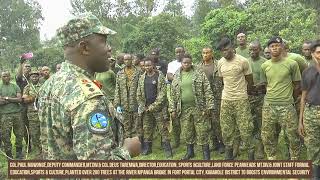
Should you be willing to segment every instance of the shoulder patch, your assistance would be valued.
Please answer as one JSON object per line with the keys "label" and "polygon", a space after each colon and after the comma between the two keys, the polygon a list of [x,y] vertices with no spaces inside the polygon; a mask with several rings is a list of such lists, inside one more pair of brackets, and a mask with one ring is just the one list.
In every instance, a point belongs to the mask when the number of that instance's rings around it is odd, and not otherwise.
{"label": "shoulder patch", "polygon": [[109,117],[107,112],[99,111],[95,111],[91,113],[90,113],[89,117],[87,120],[87,126],[89,130],[91,133],[102,134],[107,132],[108,131],[108,127],[110,127],[110,123],[111,117]]}

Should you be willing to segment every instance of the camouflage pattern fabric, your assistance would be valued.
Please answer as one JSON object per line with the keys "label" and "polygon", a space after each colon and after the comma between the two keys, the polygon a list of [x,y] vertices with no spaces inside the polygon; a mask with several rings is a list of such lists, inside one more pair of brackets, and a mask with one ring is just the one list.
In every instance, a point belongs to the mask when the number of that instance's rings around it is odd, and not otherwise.
{"label": "camouflage pattern fabric", "polygon": [[41,86],[39,93],[39,120],[40,118],[42,153],[44,159],[53,160],[66,159],[77,160],[115,160],[130,159],[129,152],[121,147],[123,143],[123,124],[114,118],[113,109],[109,107],[108,99],[93,81],[93,76],[88,72],[68,62],[62,62],[60,73],[56,73]]}
{"label": "camouflage pattern fabric", "polygon": [[164,122],[168,120],[167,110],[165,110],[167,106],[167,102],[165,78],[161,71],[157,71],[157,73],[159,73],[157,85],[157,96],[156,101],[149,105],[149,112],[144,112],[144,109],[146,105],[145,86],[145,81],[146,73],[142,74],[139,79],[138,89],[137,92],[137,96],[139,107],[139,112],[142,116],[143,120],[143,126],[144,138],[148,141],[152,141],[153,137],[153,133],[156,127],[158,127],[161,137],[162,135],[163,140],[169,140],[168,131],[168,126],[167,128],[168,123]]}
{"label": "camouflage pattern fabric", "polygon": [[264,102],[262,113],[262,125],[261,134],[266,154],[268,159],[272,160],[276,159],[276,154],[278,141],[279,131],[276,127],[280,125],[286,134],[289,141],[289,149],[292,160],[296,160],[299,158],[300,148],[300,141],[298,133],[298,120],[295,108],[292,104],[286,105],[272,105]]}
{"label": "camouflage pattern fabric", "polygon": [[0,122],[0,126],[2,134],[2,139],[4,147],[3,148],[5,151],[6,152],[12,151],[11,136],[11,135],[12,129],[15,136],[16,137],[15,142],[16,149],[22,149],[22,142],[24,134],[23,133],[23,124],[20,118],[20,113],[10,113],[8,114],[2,114],[2,116]]}
{"label": "camouflage pattern fabric", "polygon": [[232,101],[226,100],[222,100],[221,102],[220,115],[220,122],[222,133],[223,141],[226,147],[228,148],[232,148],[237,135],[237,128],[238,128],[240,132],[240,136],[244,146],[245,150],[249,150],[250,151],[254,149],[253,136],[252,137],[253,127],[252,116],[250,110],[250,105],[249,100],[238,100]]}
{"label": "camouflage pattern fabric", "polygon": [[131,81],[129,81],[123,69],[117,73],[114,104],[116,108],[117,107],[120,106],[123,110],[123,115],[124,119],[123,120],[125,131],[125,137],[130,137],[141,134],[143,132],[137,132],[136,126],[137,127],[141,126],[141,120],[139,121],[137,117],[138,107],[137,96],[137,92],[139,77],[140,75],[138,70],[134,67],[133,66],[134,70]]}
{"label": "camouflage pattern fabric", "polygon": [[81,14],[75,18],[70,20],[67,25],[66,25],[62,27],[57,30],[57,36],[60,41],[62,45],[67,45],[92,34],[97,33],[95,34],[110,35],[115,34],[116,32],[102,25],[98,18],[91,13],[84,13],[82,14]]}
{"label": "camouflage pattern fabric", "polygon": [[142,114],[144,124],[143,125],[143,129],[145,141],[149,141],[149,142],[153,140],[153,136],[156,129],[157,128],[162,138],[162,141],[169,141],[169,133],[166,120],[163,118],[164,116],[162,111],[158,112],[151,112],[147,111],[149,112],[144,112],[143,115]]}
{"label": "camouflage pattern fabric", "polygon": [[250,105],[252,117],[253,119],[253,126],[254,124],[253,134],[256,140],[262,141],[261,140],[261,134],[262,116],[262,108],[264,99],[264,95],[253,96],[251,95],[250,94],[249,99]]}
{"label": "camouflage pattern fabric", "polygon": [[305,131],[306,135],[304,139],[307,147],[307,151],[308,159],[312,160],[312,164],[315,165],[320,165],[320,139],[319,135],[320,129],[320,106],[312,106],[308,104],[306,104],[304,114],[304,123]]}
{"label": "camouflage pattern fabric", "polygon": [[179,119],[181,123],[182,131],[182,136],[186,144],[193,144],[197,143],[199,145],[205,145],[209,144],[208,129],[208,121],[205,119],[208,117],[203,116],[201,110],[195,107],[186,107],[188,108],[183,108],[180,116]]}
{"label": "camouflage pattern fabric", "polygon": [[[196,107],[197,108],[202,111],[208,110],[211,111],[214,109],[214,103],[212,90],[211,90],[209,82],[205,74],[201,69],[197,69],[196,67],[192,67],[194,71],[194,73],[192,81],[192,89],[194,93],[195,97],[195,101]],[[177,114],[177,117],[179,117],[181,113],[182,109],[181,108],[181,88],[180,83],[181,85],[181,69],[179,69],[176,73],[174,77],[174,79],[172,83],[171,96],[172,101],[169,105],[169,112],[173,112],[174,110]]]}

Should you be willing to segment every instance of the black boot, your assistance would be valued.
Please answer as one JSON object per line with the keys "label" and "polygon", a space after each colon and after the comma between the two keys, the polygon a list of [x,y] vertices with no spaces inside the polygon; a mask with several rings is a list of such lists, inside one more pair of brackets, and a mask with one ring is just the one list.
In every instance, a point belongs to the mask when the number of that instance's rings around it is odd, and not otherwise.
{"label": "black boot", "polygon": [[143,136],[139,136],[139,140],[141,144],[141,152],[145,151],[144,150],[144,137]]}
{"label": "black boot", "polygon": [[6,155],[7,157],[12,159],[13,158],[11,150],[7,150],[6,153]]}
{"label": "black boot", "polygon": [[248,160],[255,160],[255,151],[253,150],[249,150],[248,155]]}
{"label": "black boot", "polygon": [[233,148],[231,147],[227,147],[225,150],[225,160],[233,160],[234,159],[233,152]]}
{"label": "black boot", "polygon": [[17,147],[16,150],[16,159],[23,159],[22,148],[23,147]]}
{"label": "black boot", "polygon": [[202,147],[203,155],[203,159],[206,160],[210,160],[210,151],[208,143],[207,145],[203,145]]}
{"label": "black boot", "polygon": [[195,156],[194,153],[194,145],[192,144],[188,144],[187,147],[187,152],[181,160],[188,160],[194,157]]}
{"label": "black boot", "polygon": [[312,166],[313,170],[313,180],[320,180],[320,166],[314,165]]}
{"label": "black boot", "polygon": [[164,141],[163,144],[163,148],[167,159],[168,158],[173,158],[172,149],[169,141]]}
{"label": "black boot", "polygon": [[223,143],[224,142],[219,142],[218,152],[221,154],[225,153],[225,147]]}
{"label": "black boot", "polygon": [[152,141],[150,142],[144,142],[144,149],[142,153],[142,155],[147,155],[152,153]]}

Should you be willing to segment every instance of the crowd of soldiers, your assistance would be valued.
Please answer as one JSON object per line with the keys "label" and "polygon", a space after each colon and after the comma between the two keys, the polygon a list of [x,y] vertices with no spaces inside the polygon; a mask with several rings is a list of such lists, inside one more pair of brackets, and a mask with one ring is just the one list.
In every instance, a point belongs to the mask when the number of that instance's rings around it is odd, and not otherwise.
{"label": "crowd of soldiers", "polygon": [[[213,49],[209,47],[202,47],[202,60],[198,63],[180,46],[175,48],[176,59],[168,64],[160,58],[160,48],[155,48],[146,56],[120,53],[116,59],[111,58],[111,48],[106,42],[107,37],[115,32],[103,26],[93,14],[86,14],[69,21],[67,25],[58,30],[58,35],[64,47],[67,61],[57,65],[58,72],[51,76],[48,66],[42,67],[42,76],[37,72],[30,71],[30,64],[26,63],[23,58],[16,79],[17,85],[11,84],[9,72],[2,72],[2,83],[0,87],[1,127],[2,142],[7,156],[12,157],[10,137],[12,127],[16,138],[17,158],[21,158],[22,140],[31,140],[29,149],[42,149],[42,156],[46,159],[128,159],[138,155],[141,147],[142,155],[151,154],[155,131],[161,136],[161,145],[167,158],[173,158],[173,148],[179,147],[182,141],[186,147],[186,154],[180,159],[189,160],[195,156],[194,145],[201,146],[204,160],[215,159],[209,156],[211,150],[225,153],[225,160],[232,160],[238,157],[241,149],[246,152],[248,160],[263,159],[276,160],[279,135],[282,130],[289,150],[289,159],[298,161],[303,142],[308,150],[308,157],[313,161],[315,177],[319,177],[319,161],[320,81],[320,41],[306,41],[302,46],[303,56],[290,52],[288,43],[280,37],[272,37],[264,49],[258,40],[247,43],[246,36],[243,32],[237,35],[237,49],[229,38],[222,38],[217,47],[223,57],[219,60],[215,59]],[[29,133],[22,133],[25,125]]]}

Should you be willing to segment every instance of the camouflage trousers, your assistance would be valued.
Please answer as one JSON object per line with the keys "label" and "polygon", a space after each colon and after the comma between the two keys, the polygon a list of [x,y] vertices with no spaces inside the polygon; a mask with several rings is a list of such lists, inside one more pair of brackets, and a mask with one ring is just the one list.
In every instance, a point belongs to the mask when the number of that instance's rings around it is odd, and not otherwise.
{"label": "camouflage trousers", "polygon": [[167,119],[164,119],[164,116],[163,111],[159,111],[161,112],[147,112],[143,113],[143,125],[144,139],[149,142],[153,140],[153,136],[156,129],[156,128],[158,129],[163,141],[169,141],[169,138],[168,123]]}
{"label": "camouflage trousers", "polygon": [[256,140],[262,141],[261,140],[261,135],[262,117],[262,110],[264,98],[264,95],[261,95],[257,96],[249,96],[249,100],[250,104],[251,112],[253,119],[253,123],[254,127],[253,130],[253,134]]}
{"label": "camouflage trousers", "polygon": [[16,138],[15,143],[16,148],[18,149],[22,149],[22,142],[24,134],[23,128],[24,130],[24,125],[20,118],[20,113],[12,113],[8,114],[3,114],[0,121],[2,135],[4,147],[5,152],[12,151],[11,136],[11,132],[13,128],[13,132]]}
{"label": "camouflage trousers", "polygon": [[279,130],[276,129],[280,126],[283,129],[289,141],[289,149],[292,161],[298,159],[300,151],[300,141],[298,133],[298,120],[295,108],[292,104],[288,105],[272,105],[265,102],[263,106],[262,117],[262,126],[261,133],[262,139],[264,146],[265,152],[269,160],[273,160],[276,159],[276,154],[279,134]]}
{"label": "camouflage trousers", "polygon": [[[174,141],[175,142],[180,141],[181,129],[181,124],[179,118],[173,119],[171,117],[172,127],[171,134],[172,134]],[[167,84],[167,98],[170,105],[171,100],[172,101],[171,97],[170,93],[171,95],[171,84]]]}
{"label": "camouflage trousers", "polygon": [[133,137],[139,135],[138,130],[141,129],[141,125],[142,121],[139,121],[139,120],[138,116],[136,112],[123,112],[123,117],[124,133],[124,138]]}
{"label": "camouflage trousers", "polygon": [[182,131],[182,136],[187,144],[194,144],[197,142],[198,145],[204,145],[209,144],[208,131],[208,127],[209,127],[208,123],[207,118],[202,115],[202,111],[196,107],[183,107],[180,115],[179,119],[181,123]]}
{"label": "camouflage trousers", "polygon": [[306,136],[305,137],[305,143],[307,147],[307,149],[308,159],[312,160],[312,164],[320,166],[320,106],[313,106],[306,104],[306,106],[304,112],[304,124]]}
{"label": "camouflage trousers", "polygon": [[253,137],[252,138],[253,127],[252,116],[250,112],[250,107],[249,100],[247,99],[245,100],[236,100],[232,101],[228,100],[222,100],[221,102],[220,115],[220,122],[222,133],[223,141],[226,147],[231,149],[233,146],[234,141],[237,139],[237,129],[239,129],[241,140],[242,140],[244,144],[244,148],[247,150],[253,150],[254,148]]}
{"label": "camouflage trousers", "polygon": [[41,152],[40,134],[40,123],[39,119],[38,114],[37,112],[28,112],[29,127],[29,131],[31,147],[40,152]]}
{"label": "camouflage trousers", "polygon": [[22,104],[22,109],[20,115],[20,119],[22,120],[23,124],[23,135],[24,135],[23,137],[27,145],[28,141],[27,143],[28,138],[27,129],[24,127],[27,127],[28,128],[28,132],[29,130],[29,122],[27,114],[28,110],[28,106],[26,104]]}
{"label": "camouflage trousers", "polygon": [[210,138],[219,142],[223,142],[221,129],[220,122],[220,112],[221,100],[217,100],[215,106],[216,109],[213,111],[211,117],[209,118],[210,128],[209,132],[210,134]]}

